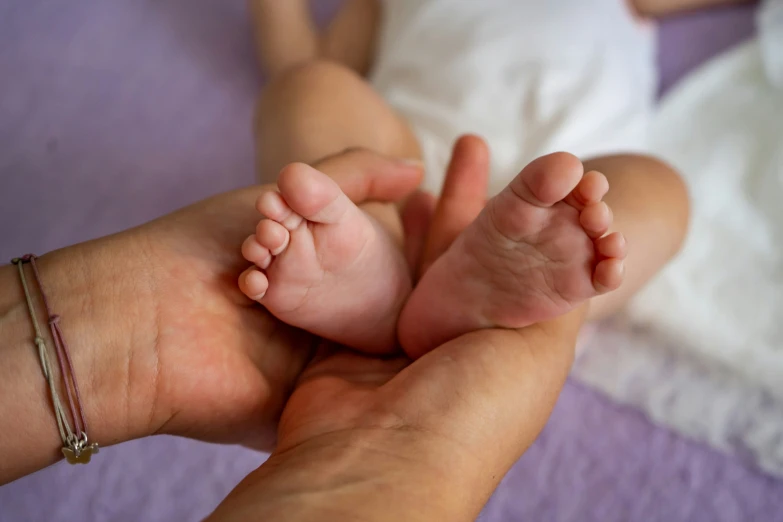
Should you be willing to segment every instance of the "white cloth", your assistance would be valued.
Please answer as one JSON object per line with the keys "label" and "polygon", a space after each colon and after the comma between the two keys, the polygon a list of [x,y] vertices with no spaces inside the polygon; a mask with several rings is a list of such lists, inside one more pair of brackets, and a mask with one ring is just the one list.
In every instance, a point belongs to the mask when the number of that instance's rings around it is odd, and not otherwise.
{"label": "white cloth", "polygon": [[632,322],[610,331],[611,337],[600,336],[588,346],[576,368],[579,376],[620,400],[639,406],[656,420],[721,448],[738,453],[772,473],[783,475],[783,203],[783,86],[781,72],[783,46],[769,45],[783,37],[780,3],[762,9],[759,38],[719,57],[694,73],[664,100],[651,131],[652,150],[671,161],[686,177],[692,197],[692,229],[681,254],[634,300],[628,315]]}
{"label": "white cloth", "polygon": [[772,83],[778,87],[783,88],[783,0],[766,0],[759,11],[758,21],[759,31],[759,39],[766,73]]}
{"label": "white cloth", "polygon": [[492,151],[492,193],[501,190],[526,163],[543,154],[563,149],[583,157],[619,151],[645,150],[645,133],[655,98],[656,76],[654,32],[634,19],[623,0],[389,0],[384,2],[384,24],[372,82],[388,101],[408,119],[421,143],[428,172],[424,187],[435,192],[439,191],[453,140],[462,133],[476,133],[487,139]]}

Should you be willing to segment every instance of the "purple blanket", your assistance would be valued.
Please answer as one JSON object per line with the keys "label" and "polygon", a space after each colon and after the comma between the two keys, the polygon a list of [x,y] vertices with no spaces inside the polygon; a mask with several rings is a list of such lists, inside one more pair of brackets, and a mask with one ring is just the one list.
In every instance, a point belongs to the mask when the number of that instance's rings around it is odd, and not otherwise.
{"label": "purple blanket", "polygon": [[[253,182],[250,132],[251,107],[261,82],[255,68],[243,0],[69,0],[0,1],[0,260],[30,251],[41,252],[129,227],[214,193]],[[614,404],[578,384],[569,381],[545,433],[511,471],[486,508],[482,520],[579,521],[783,521],[783,483],[767,477],[735,460],[654,426],[637,412]],[[89,467],[74,468],[61,464],[0,488],[0,521],[195,521],[206,515],[244,475],[263,461],[261,454],[237,447],[222,447],[168,437],[161,437],[104,449]],[[749,10],[739,9],[677,19],[665,24],[662,36],[664,86],[715,51],[751,31]],[[318,4],[326,13],[335,3]]]}

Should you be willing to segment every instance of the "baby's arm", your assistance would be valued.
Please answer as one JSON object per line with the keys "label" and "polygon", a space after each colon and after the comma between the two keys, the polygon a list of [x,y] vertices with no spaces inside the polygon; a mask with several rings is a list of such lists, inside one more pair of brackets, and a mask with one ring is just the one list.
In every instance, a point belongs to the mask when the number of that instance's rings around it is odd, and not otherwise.
{"label": "baby's arm", "polygon": [[652,17],[657,17],[681,11],[691,10],[706,7],[746,3],[750,3],[750,0],[631,0],[631,2],[639,13],[645,16]]}

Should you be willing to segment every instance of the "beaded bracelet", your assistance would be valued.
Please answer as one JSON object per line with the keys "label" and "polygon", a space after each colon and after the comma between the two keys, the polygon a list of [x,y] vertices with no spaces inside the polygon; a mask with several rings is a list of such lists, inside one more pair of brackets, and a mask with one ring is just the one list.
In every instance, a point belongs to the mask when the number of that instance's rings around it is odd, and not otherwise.
{"label": "beaded bracelet", "polygon": [[[43,288],[36,262],[37,256],[30,254],[13,259],[12,263],[17,266],[27,305],[35,333],[34,344],[36,345],[43,373],[48,385],[63,446],[61,450],[69,464],[88,464],[93,453],[98,453],[99,447],[97,443],[90,443],[87,433],[87,425],[69,351],[59,325],[59,316],[52,313]],[[66,392],[66,399],[74,424],[72,428],[58,391],[57,383],[51,369],[46,341],[40,329],[24,268],[24,264],[30,264],[35,281],[46,311],[47,317],[55,347],[55,351]]]}

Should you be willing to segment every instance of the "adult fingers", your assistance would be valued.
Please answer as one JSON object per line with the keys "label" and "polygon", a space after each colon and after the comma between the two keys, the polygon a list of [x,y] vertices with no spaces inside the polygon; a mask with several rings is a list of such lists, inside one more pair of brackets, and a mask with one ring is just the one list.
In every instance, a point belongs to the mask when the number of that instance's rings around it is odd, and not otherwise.
{"label": "adult fingers", "polygon": [[472,457],[455,466],[466,474],[477,476],[476,489],[486,488],[487,498],[505,473],[539,435],[550,415],[565,381],[572,362],[577,335],[585,314],[584,306],[551,322],[537,324],[518,331],[493,329],[472,332],[445,344],[415,361],[384,387],[392,408],[409,428],[455,442],[463,455],[479,455],[478,459]]}
{"label": "adult fingers", "polygon": [[408,200],[402,212],[402,221],[405,238],[404,253],[412,273],[416,273],[425,246],[436,204],[436,200],[434,196],[426,192],[416,191]]}
{"label": "adult fingers", "polygon": [[393,202],[400,201],[413,192],[420,184],[423,174],[423,165],[419,160],[391,159],[365,149],[350,149],[341,153],[333,155],[318,161],[313,166],[333,178],[349,198],[356,203],[374,200]]}
{"label": "adult fingers", "polygon": [[420,275],[449,247],[454,240],[478,215],[485,206],[489,174],[489,149],[484,140],[476,136],[466,135],[456,141],[439,201],[434,213],[420,268]]}

